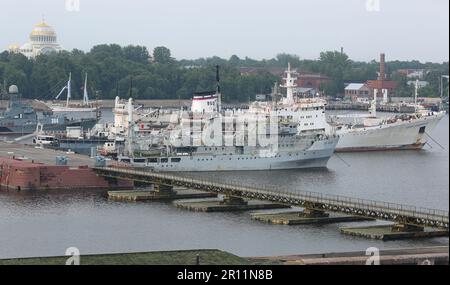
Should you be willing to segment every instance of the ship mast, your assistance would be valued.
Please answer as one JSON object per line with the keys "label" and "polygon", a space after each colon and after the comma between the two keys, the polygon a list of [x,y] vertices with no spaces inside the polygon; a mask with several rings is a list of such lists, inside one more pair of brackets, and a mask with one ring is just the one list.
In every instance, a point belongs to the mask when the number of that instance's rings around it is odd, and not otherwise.
{"label": "ship mast", "polygon": [[285,82],[285,84],[280,86],[287,88],[287,95],[285,99],[285,103],[289,105],[294,103],[294,88],[298,87],[297,86],[296,82],[297,78],[294,76],[295,72],[293,71],[291,71],[291,66],[289,62],[288,65],[288,69],[286,73],[286,78],[284,78]]}
{"label": "ship mast", "polygon": [[278,86],[277,82],[275,82],[273,87],[272,90],[272,108],[275,112],[277,109],[277,102],[278,90]]}
{"label": "ship mast", "polygon": [[69,107],[69,103],[71,96],[71,71],[69,74],[69,79],[67,85],[67,94],[66,107]]}
{"label": "ship mast", "polygon": [[131,158],[132,157],[134,156],[133,143],[134,130],[133,111],[134,110],[133,103],[133,99],[131,98],[129,98],[127,106],[128,118],[128,125],[127,148],[128,154]]}
{"label": "ship mast", "polygon": [[83,105],[87,106],[88,104],[89,106],[89,100],[87,88],[87,74],[86,72],[85,79],[84,88],[83,101]]}
{"label": "ship mast", "polygon": [[220,112],[221,112],[222,105],[221,98],[220,80],[219,69],[219,65],[216,65],[216,82],[217,86],[216,87],[216,94],[218,99],[217,100],[217,111]]}
{"label": "ship mast", "polygon": [[415,84],[414,100],[414,110],[416,114],[417,111],[417,99],[418,95],[419,81],[420,80],[416,79]]}

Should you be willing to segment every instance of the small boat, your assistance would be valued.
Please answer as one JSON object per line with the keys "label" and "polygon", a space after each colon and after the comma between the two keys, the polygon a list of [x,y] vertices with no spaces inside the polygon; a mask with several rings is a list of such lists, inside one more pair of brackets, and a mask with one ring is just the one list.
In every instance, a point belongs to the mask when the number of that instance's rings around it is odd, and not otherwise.
{"label": "small boat", "polygon": [[33,139],[33,144],[44,146],[53,145],[57,145],[58,143],[58,141],[56,137],[51,135],[36,135]]}
{"label": "small boat", "polygon": [[103,144],[103,146],[98,149],[98,154],[99,154],[105,157],[117,157],[120,148],[123,148],[124,142],[125,141],[115,140],[111,140],[113,141],[108,141]]}

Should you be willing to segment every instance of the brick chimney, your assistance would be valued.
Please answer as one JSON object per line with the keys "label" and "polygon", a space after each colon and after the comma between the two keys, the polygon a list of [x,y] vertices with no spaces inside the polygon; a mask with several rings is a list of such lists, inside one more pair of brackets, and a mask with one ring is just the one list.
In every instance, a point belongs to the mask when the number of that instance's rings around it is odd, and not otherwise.
{"label": "brick chimney", "polygon": [[386,77],[385,76],[385,55],[386,54],[382,53],[380,55],[380,67],[378,81],[378,92],[377,97],[383,97],[383,83]]}

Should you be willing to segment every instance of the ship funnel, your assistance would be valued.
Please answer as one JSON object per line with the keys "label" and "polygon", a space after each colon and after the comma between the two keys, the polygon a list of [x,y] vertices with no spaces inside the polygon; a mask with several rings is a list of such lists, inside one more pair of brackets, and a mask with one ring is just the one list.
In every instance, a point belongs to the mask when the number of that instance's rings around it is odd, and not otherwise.
{"label": "ship funnel", "polygon": [[221,98],[220,80],[220,69],[219,65],[216,65],[216,77],[217,87],[216,92],[218,97],[217,102],[217,111],[220,112],[221,112],[222,105]]}
{"label": "ship funnel", "polygon": [[220,93],[220,69],[219,65],[216,65],[216,77],[217,89],[217,93]]}

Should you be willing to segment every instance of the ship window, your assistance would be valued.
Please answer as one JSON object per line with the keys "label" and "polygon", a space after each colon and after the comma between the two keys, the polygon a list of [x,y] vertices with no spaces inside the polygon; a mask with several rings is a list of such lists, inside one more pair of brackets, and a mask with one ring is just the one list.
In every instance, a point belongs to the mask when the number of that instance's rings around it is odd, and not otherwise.
{"label": "ship window", "polygon": [[426,133],[425,132],[425,128],[427,127],[423,126],[421,128],[420,126],[419,133],[420,134]]}
{"label": "ship window", "polygon": [[168,162],[168,158],[161,158],[161,163],[167,163]]}
{"label": "ship window", "polygon": [[178,163],[181,161],[181,158],[171,158],[171,162]]}
{"label": "ship window", "polygon": [[157,163],[157,158],[149,158],[148,161],[148,163]]}
{"label": "ship window", "polygon": [[133,162],[136,163],[145,163],[145,158],[137,158],[133,159]]}
{"label": "ship window", "polygon": [[130,159],[128,158],[123,158],[119,161],[123,162],[130,163]]}

